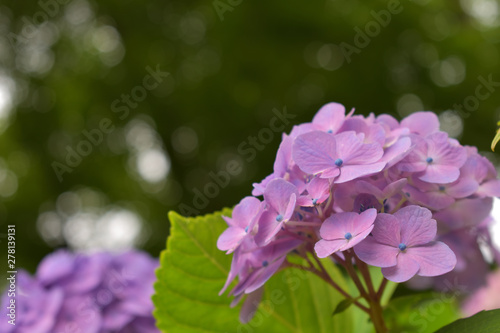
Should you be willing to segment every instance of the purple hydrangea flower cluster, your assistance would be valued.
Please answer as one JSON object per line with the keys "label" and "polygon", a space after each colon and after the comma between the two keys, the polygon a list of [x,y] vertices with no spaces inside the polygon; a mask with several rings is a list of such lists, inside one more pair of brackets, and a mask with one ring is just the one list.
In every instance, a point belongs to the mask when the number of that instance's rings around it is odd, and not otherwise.
{"label": "purple hydrangea flower cluster", "polygon": [[[15,298],[9,297],[7,290],[2,297],[0,332],[7,333],[29,332],[46,333],[159,333],[152,314],[153,306],[151,299],[155,277],[155,271],[159,261],[142,252],[132,251],[120,254],[100,253],[86,255],[75,254],[60,249],[44,258],[33,277],[25,271],[20,271],[17,275]],[[15,325],[8,324],[10,299],[15,299],[16,318]]]}
{"label": "purple hydrangea flower cluster", "polygon": [[[229,294],[235,296],[234,305],[246,294],[251,294],[252,304],[258,297],[265,282],[280,269],[294,265],[287,261],[287,255],[291,254],[307,257],[308,252],[318,258],[328,257],[337,262],[352,261],[380,267],[385,278],[397,282],[407,281],[416,275],[424,277],[433,277],[445,274],[460,274],[473,266],[488,266],[479,251],[478,238],[488,239],[489,214],[492,208],[492,197],[500,195],[500,185],[495,168],[487,159],[479,155],[476,148],[464,146],[440,130],[438,117],[433,112],[417,112],[399,122],[388,114],[364,116],[347,113],[342,104],[330,103],[321,108],[310,123],[294,126],[290,134],[284,134],[275,160],[273,173],[254,186],[253,195],[245,198],[235,207],[231,217],[224,217],[229,227],[218,239],[218,248],[233,254],[232,266],[222,294],[237,276],[239,281]],[[244,304],[246,311],[252,310]]]}

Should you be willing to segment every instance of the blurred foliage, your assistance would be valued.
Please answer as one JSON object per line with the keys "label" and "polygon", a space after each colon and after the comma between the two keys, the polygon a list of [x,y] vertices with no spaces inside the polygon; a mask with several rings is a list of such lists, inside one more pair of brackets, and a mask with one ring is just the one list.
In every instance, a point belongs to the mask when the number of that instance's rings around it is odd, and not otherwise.
{"label": "blurred foliage", "polygon": [[[431,110],[440,114],[443,128],[466,144],[488,150],[499,116],[500,96],[496,86],[481,89],[482,99],[474,97],[483,80],[500,81],[499,46],[499,5],[495,0],[427,1],[400,1],[401,12],[390,15],[390,22],[346,60],[338,45],[356,47],[357,26],[363,32],[368,22],[376,22],[373,13],[388,9],[388,1],[331,0],[291,2],[287,1],[172,1],[52,0],[28,2],[7,0],[0,8],[0,226],[5,231],[7,223],[17,225],[17,266],[33,271],[40,259],[55,247],[66,246],[93,248],[88,243],[99,235],[106,241],[108,229],[98,227],[110,212],[129,212],[127,216],[117,215],[113,230],[126,236],[138,220],[143,221],[139,236],[131,242],[157,256],[164,247],[169,228],[167,214],[169,210],[178,210],[181,203],[193,207],[193,188],[201,190],[212,181],[208,173],[224,170],[229,160],[239,161],[243,171],[198,210],[202,214],[233,205],[251,192],[251,185],[270,173],[280,138],[278,134],[251,158],[238,152],[238,147],[269,125],[276,109],[296,116],[284,129],[289,132],[293,124],[309,121],[320,106],[331,101],[343,103],[349,109],[355,106],[358,113],[389,113],[399,118],[418,110]],[[103,118],[109,118],[113,128],[82,162],[59,180],[53,168],[53,162],[65,163],[68,146],[74,149],[86,138],[82,132],[98,128]],[[114,101],[142,86],[149,67],[171,73],[126,115],[112,107]],[[468,102],[470,111],[453,112]],[[2,250],[0,260],[5,263],[6,251]],[[119,224],[124,219],[128,221],[127,229]],[[29,30],[33,20],[41,23]],[[13,35],[28,37],[13,41]],[[156,154],[145,156],[152,148]]]}

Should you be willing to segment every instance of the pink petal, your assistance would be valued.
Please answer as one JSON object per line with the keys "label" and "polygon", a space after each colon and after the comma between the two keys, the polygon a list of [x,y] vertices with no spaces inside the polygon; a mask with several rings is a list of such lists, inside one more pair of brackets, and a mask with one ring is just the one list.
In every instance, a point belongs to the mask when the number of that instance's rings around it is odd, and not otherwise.
{"label": "pink petal", "polygon": [[379,189],[379,188],[372,184],[368,182],[363,180],[359,180],[354,184],[355,188],[356,191],[360,193],[365,193],[374,195],[377,199],[383,199],[384,196],[382,190]]}
{"label": "pink petal", "polygon": [[366,229],[358,233],[341,248],[341,252],[351,248],[355,246],[364,240],[372,231],[374,227],[373,223]]}
{"label": "pink petal", "polygon": [[338,129],[342,126],[345,118],[345,108],[342,104],[336,103],[328,103],[321,108],[314,117],[312,123],[322,128],[326,131],[330,130],[333,134],[337,133]]}
{"label": "pink petal", "polygon": [[397,257],[397,263],[395,266],[382,268],[382,273],[384,277],[391,281],[399,283],[407,281],[411,278],[418,272],[419,268],[419,264],[409,256],[404,254],[405,253],[400,253]]}
{"label": "pink petal", "polygon": [[328,240],[322,239],[317,242],[314,247],[316,253],[319,258],[323,258],[327,257],[333,253],[336,252],[345,245],[346,245],[347,241],[345,238],[344,239]]}
{"label": "pink petal", "polygon": [[247,234],[243,228],[237,227],[230,227],[224,231],[219,237],[217,242],[217,246],[219,250],[223,251],[227,251],[228,254],[234,251],[235,248],[240,244],[243,239]]}
{"label": "pink petal", "polygon": [[421,135],[426,136],[439,130],[439,120],[435,113],[431,112],[416,112],[404,118],[401,122],[401,126],[406,127],[410,129],[412,133],[416,133]]}
{"label": "pink petal", "polygon": [[396,217],[390,214],[382,213],[377,215],[372,233],[377,242],[397,248],[397,246],[401,243],[400,228],[400,223]]}
{"label": "pink petal", "polygon": [[339,171],[334,161],[337,159],[336,146],[336,142],[333,135],[319,131],[314,131],[298,136],[295,140],[292,151],[293,158],[296,164],[305,172],[311,174],[315,174],[327,171],[333,172],[332,169]]}
{"label": "pink petal", "polygon": [[370,265],[380,267],[388,267],[396,265],[397,261],[396,258],[399,252],[398,248],[391,246],[382,244],[377,242],[374,237],[367,237],[361,242],[353,247],[356,254],[361,260]]}
{"label": "pink petal", "polygon": [[383,154],[383,149],[378,143],[367,144],[363,144],[354,131],[339,133],[335,136],[336,144],[336,151],[339,158],[342,159],[345,164],[368,164],[378,162]]}
{"label": "pink petal", "polygon": [[244,229],[249,223],[252,219],[254,217],[258,214],[261,208],[261,201],[254,197],[246,197],[242,199],[238,205],[236,205],[233,211],[232,216],[233,221],[239,226]]}
{"label": "pink petal", "polygon": [[500,180],[496,179],[495,180],[491,180],[481,184],[477,192],[478,195],[485,196],[496,197],[500,197]]}
{"label": "pink petal", "polygon": [[377,216],[377,210],[373,208],[370,208],[361,213],[362,214],[357,215],[355,221],[353,221],[351,226],[350,227],[351,232],[353,236],[359,235],[360,234],[364,232],[368,229],[373,229],[372,227]]}
{"label": "pink petal", "polygon": [[393,182],[389,184],[385,187],[383,191],[384,195],[380,198],[387,198],[391,197],[396,194],[397,194],[402,191],[402,190],[407,183],[408,182],[406,178],[404,178]]}
{"label": "pink petal", "polygon": [[338,184],[346,182],[355,179],[380,172],[385,166],[385,161],[380,163],[371,164],[363,165],[345,165],[340,168],[340,176],[334,182]]}
{"label": "pink petal", "polygon": [[283,217],[283,222],[285,222],[289,221],[292,216],[293,215],[296,203],[296,194],[294,193],[292,193],[289,200],[288,205],[286,208],[285,213]]}
{"label": "pink petal", "polygon": [[418,275],[423,276],[436,276],[444,274],[453,270],[457,262],[454,252],[445,244],[441,242],[433,242],[424,246],[411,247],[406,250],[408,255],[419,264],[420,268]]}
{"label": "pink petal", "polygon": [[240,322],[244,324],[248,323],[252,319],[256,312],[262,298],[264,287],[261,287],[248,295],[244,302],[240,311],[239,318]]}
{"label": "pink petal", "polygon": [[380,161],[382,162],[386,162],[389,168],[400,161],[410,153],[411,141],[409,137],[403,137],[387,148],[386,148],[382,157]]}
{"label": "pink petal", "polygon": [[259,225],[257,234],[255,236],[255,241],[257,245],[262,246],[268,244],[272,239],[280,230],[283,225],[283,221],[277,223],[276,219],[277,213],[270,211],[264,211],[262,215],[259,220],[258,225]]}
{"label": "pink petal", "polygon": [[320,198],[324,198],[325,199],[329,197],[330,184],[328,180],[320,178],[315,178],[311,180],[307,186],[307,190],[310,196],[315,199],[318,199],[318,203],[321,203]]}
{"label": "pink petal", "polygon": [[266,202],[280,214],[284,214],[288,207],[291,199],[292,194],[298,195],[296,187],[292,184],[280,178],[281,179],[275,179],[269,182],[264,193],[264,198]]}
{"label": "pink petal", "polygon": [[404,243],[408,247],[426,244],[434,240],[437,232],[437,226],[436,221],[432,219],[432,214],[428,209],[414,205],[410,205],[399,210],[393,215],[400,221],[401,235],[401,243]]}
{"label": "pink petal", "polygon": [[[466,178],[462,179],[459,179],[457,183],[451,185],[446,188],[446,193],[455,198],[464,198],[469,196],[475,193],[479,186],[477,182],[474,179],[470,178]],[[500,190],[500,186],[499,189]]]}
{"label": "pink petal", "polygon": [[325,220],[321,226],[320,230],[320,234],[323,239],[330,240],[339,239],[343,239],[347,232],[352,232],[352,227],[354,220],[355,222],[359,214],[352,212],[345,212],[332,215]]}
{"label": "pink petal", "polygon": [[443,209],[452,205],[456,200],[446,193],[434,191],[428,192],[422,192],[416,188],[410,185],[408,185],[404,188],[405,192],[409,194],[408,199],[411,203],[420,205],[428,207],[432,209],[439,210]]}
{"label": "pink petal", "polygon": [[431,183],[436,183],[445,184],[453,182],[457,180],[460,174],[459,170],[457,167],[449,165],[431,164],[427,166],[427,168],[419,178],[420,180]]}

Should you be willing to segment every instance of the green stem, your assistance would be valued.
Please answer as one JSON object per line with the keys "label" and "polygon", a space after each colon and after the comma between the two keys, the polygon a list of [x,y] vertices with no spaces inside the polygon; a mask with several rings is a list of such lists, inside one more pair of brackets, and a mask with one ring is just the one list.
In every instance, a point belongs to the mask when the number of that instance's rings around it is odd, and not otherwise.
{"label": "green stem", "polygon": [[369,297],[358,276],[352,264],[352,254],[348,251],[343,252],[345,256],[345,260],[343,262],[346,269],[349,275],[350,275],[359,291],[362,297],[369,301],[370,297]]}
{"label": "green stem", "polygon": [[321,270],[322,271],[316,271],[316,275],[323,279],[324,281],[328,283],[333,287],[347,299],[352,300],[354,304],[360,308],[360,309],[369,314],[370,314],[370,310],[366,307],[357,301],[352,297],[332,280],[330,276],[324,267],[319,259],[315,256],[314,257],[317,263]]}

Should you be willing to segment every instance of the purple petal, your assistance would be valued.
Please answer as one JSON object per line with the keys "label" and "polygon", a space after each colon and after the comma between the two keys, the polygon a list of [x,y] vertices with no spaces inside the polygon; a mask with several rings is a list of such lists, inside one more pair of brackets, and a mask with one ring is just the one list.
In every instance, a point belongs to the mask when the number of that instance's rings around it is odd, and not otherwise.
{"label": "purple petal", "polygon": [[443,209],[450,206],[455,202],[454,198],[443,192],[438,191],[422,192],[416,188],[408,184],[404,189],[405,192],[409,194],[408,199],[411,203],[420,205],[425,206],[432,209],[439,210]]}
{"label": "purple petal", "polygon": [[232,213],[232,218],[236,225],[243,229],[248,226],[249,226],[253,219],[253,218],[257,216],[260,211],[261,207],[261,202],[257,198],[253,197],[244,197],[237,206],[236,205]]}
{"label": "purple petal", "polygon": [[428,209],[414,205],[410,205],[399,210],[393,215],[400,221],[401,235],[401,243],[405,243],[407,247],[410,247],[427,244],[435,239],[437,231],[437,226],[436,221],[432,219],[432,214]]}
{"label": "purple petal", "polygon": [[374,237],[368,237],[354,247],[354,250],[356,254],[361,260],[370,265],[380,267],[388,267],[396,265],[397,261],[396,258],[399,252],[399,249],[395,247],[383,244],[377,242]]}
{"label": "purple petal", "polygon": [[345,239],[345,234],[350,233],[352,237],[354,237],[372,226],[377,214],[375,209],[369,209],[360,214],[349,212],[338,213],[331,216],[324,221],[320,229],[320,234],[322,238],[326,240]]}
{"label": "purple petal", "polygon": [[495,180],[491,180],[481,184],[477,192],[477,194],[483,196],[496,197],[500,197],[500,180],[496,179]]}
{"label": "purple petal", "polygon": [[224,231],[219,237],[217,241],[217,246],[219,250],[224,251],[228,251],[227,254],[233,252],[236,247],[239,246],[244,237],[247,235],[247,232],[243,229],[239,227],[230,227]]}
{"label": "purple petal", "polygon": [[295,207],[296,203],[296,194],[292,193],[287,207],[283,216],[283,222],[285,223],[290,220],[294,212]]}
{"label": "purple petal", "polygon": [[336,144],[336,152],[339,158],[342,159],[345,164],[370,164],[379,161],[383,154],[383,150],[378,143],[366,144],[362,143],[354,131],[339,133],[335,136]]}
{"label": "purple petal", "polygon": [[274,173],[269,175],[259,183],[254,183],[251,185],[255,188],[252,191],[252,195],[254,196],[258,196],[263,195],[263,194],[268,183],[272,180],[278,178]]}
{"label": "purple petal", "polygon": [[248,323],[252,319],[256,312],[262,298],[264,287],[261,287],[249,294],[244,302],[240,311],[239,318],[240,322],[244,324]]}
{"label": "purple petal", "polygon": [[312,179],[310,183],[307,186],[307,190],[309,194],[312,198],[317,199],[317,202],[320,203],[327,199],[330,193],[330,184],[328,180],[316,177],[317,178]]}
{"label": "purple petal", "polygon": [[346,182],[355,179],[380,172],[385,166],[385,161],[380,163],[361,165],[345,165],[340,168],[340,176],[334,182],[338,184]]}
{"label": "purple petal", "polygon": [[386,148],[382,157],[380,161],[388,163],[387,164],[389,168],[394,165],[403,159],[406,155],[410,153],[411,139],[407,137],[403,137],[387,148]]}
{"label": "purple petal", "polygon": [[342,125],[344,121],[345,117],[345,108],[342,104],[336,103],[328,103],[321,108],[314,117],[312,123],[322,129],[326,131],[331,131],[334,135]]}
{"label": "purple petal", "polygon": [[292,184],[288,182],[283,179],[275,179],[270,181],[264,193],[264,198],[266,203],[274,209],[277,213],[284,215],[289,205],[291,199],[292,193],[297,197],[298,195],[296,187]]}
{"label": "purple petal", "polygon": [[405,253],[400,253],[397,257],[397,263],[395,266],[382,268],[382,273],[384,277],[391,281],[399,283],[407,281],[415,275],[418,271],[420,267],[418,263],[409,256],[404,254]]}
{"label": "purple petal", "polygon": [[283,221],[279,222],[276,219],[277,214],[275,212],[267,210],[269,211],[264,211],[259,220],[258,225],[259,225],[257,234],[255,236],[255,241],[257,245],[262,246],[268,244],[272,239],[281,229],[283,225]]}
{"label": "purple petal", "polygon": [[431,183],[436,183],[445,184],[453,182],[457,180],[460,174],[459,170],[457,167],[449,165],[432,164],[427,166],[427,168],[419,178],[420,180]]}
{"label": "purple petal", "polygon": [[376,241],[382,244],[388,245],[396,248],[401,242],[400,229],[401,231],[400,223],[396,217],[390,214],[382,213],[377,215],[372,233]]}
{"label": "purple petal", "polygon": [[450,248],[445,244],[441,242],[433,242],[424,246],[411,247],[406,250],[408,255],[419,264],[420,268],[417,275],[424,276],[435,276],[442,275],[453,270],[457,262],[456,256]]}
{"label": "purple petal", "polygon": [[[479,186],[475,180],[471,178],[465,178],[457,180],[459,181],[446,187],[446,193],[455,198],[464,198],[469,196],[475,193]],[[500,194],[500,191],[497,193]],[[499,188],[500,190],[500,185]]]}
{"label": "purple petal", "polygon": [[416,112],[404,118],[401,122],[401,126],[409,128],[411,132],[424,136],[431,134],[439,130],[439,120],[435,113],[431,112]]}
{"label": "purple petal", "polygon": [[314,249],[316,253],[319,258],[323,258],[327,257],[333,253],[337,252],[340,249],[345,245],[347,244],[347,240],[345,238],[343,239],[328,240],[322,239],[320,240],[315,244]]}
{"label": "purple petal", "polygon": [[298,136],[295,140],[293,147],[293,158],[296,164],[305,172],[311,174],[316,174],[322,172],[329,171],[331,174],[336,169],[338,173],[338,168],[335,164],[335,161],[338,157],[336,151],[336,141],[333,135],[319,131],[314,131]]}
{"label": "purple petal", "polygon": [[438,132],[428,136],[426,139],[428,148],[427,154],[435,160],[436,164],[439,164],[453,166],[459,168],[463,166],[467,159],[467,154],[465,149],[461,146],[455,146],[450,143],[447,134],[443,132]]}

